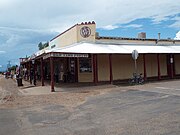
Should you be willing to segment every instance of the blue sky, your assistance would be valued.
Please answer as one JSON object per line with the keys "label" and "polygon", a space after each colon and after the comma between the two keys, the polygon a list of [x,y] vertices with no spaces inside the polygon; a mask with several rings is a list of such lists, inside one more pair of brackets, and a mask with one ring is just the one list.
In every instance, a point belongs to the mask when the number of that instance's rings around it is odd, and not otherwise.
{"label": "blue sky", "polygon": [[165,38],[163,39],[169,38],[174,39],[176,35],[176,34],[179,30],[179,28],[173,28],[170,26],[176,22],[174,20],[170,20],[162,21],[162,22],[157,24],[153,23],[152,19],[148,18],[140,18],[142,19],[137,19],[131,22],[124,24],[116,24],[117,28],[115,28],[107,30],[102,28],[96,30],[103,36],[112,36],[129,37],[137,37],[138,33],[142,32],[146,32],[147,36],[147,38],[158,38],[158,33],[161,33],[161,38]]}
{"label": "blue sky", "polygon": [[147,32],[147,38],[157,38],[160,31],[161,35],[161,38],[173,38],[180,39],[180,0],[133,0],[135,1],[129,0],[97,0],[67,0],[65,1],[59,0],[0,0],[0,70],[5,69],[9,60],[12,65],[19,63],[19,58],[28,55],[30,55],[38,50],[37,46],[39,42],[43,42],[48,41],[58,34],[62,32],[70,27],[75,24],[87,21],[95,21],[97,25],[97,30],[101,36],[135,37],[136,37],[139,32]]}

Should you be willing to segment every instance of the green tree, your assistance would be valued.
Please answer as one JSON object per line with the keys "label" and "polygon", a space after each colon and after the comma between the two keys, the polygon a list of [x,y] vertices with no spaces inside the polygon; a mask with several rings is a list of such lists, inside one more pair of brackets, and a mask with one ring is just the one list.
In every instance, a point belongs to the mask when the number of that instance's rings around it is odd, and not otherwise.
{"label": "green tree", "polygon": [[44,48],[42,43],[41,41],[38,45],[40,51],[41,50]]}
{"label": "green tree", "polygon": [[41,41],[38,45],[39,49],[40,50],[41,50],[49,46],[49,43],[47,42],[43,44]]}
{"label": "green tree", "polygon": [[44,48],[48,47],[49,45],[49,43],[47,42],[43,44]]}

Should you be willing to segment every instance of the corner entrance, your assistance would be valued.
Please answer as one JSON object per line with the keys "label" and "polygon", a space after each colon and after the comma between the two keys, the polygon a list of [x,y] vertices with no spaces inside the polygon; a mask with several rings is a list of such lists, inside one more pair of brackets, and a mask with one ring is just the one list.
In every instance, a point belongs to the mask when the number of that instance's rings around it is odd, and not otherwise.
{"label": "corner entrance", "polygon": [[65,61],[66,65],[67,66],[63,66],[67,68],[64,70],[63,78],[63,82],[68,83],[69,82],[73,83],[74,82],[78,82],[78,69],[77,58],[66,58],[66,63]]}

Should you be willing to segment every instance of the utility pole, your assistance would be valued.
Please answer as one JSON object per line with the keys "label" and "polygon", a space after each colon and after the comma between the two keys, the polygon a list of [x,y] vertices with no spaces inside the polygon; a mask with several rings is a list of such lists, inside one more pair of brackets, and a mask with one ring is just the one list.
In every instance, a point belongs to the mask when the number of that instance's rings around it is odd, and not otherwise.
{"label": "utility pole", "polygon": [[11,61],[9,59],[7,66],[7,71],[11,66]]}

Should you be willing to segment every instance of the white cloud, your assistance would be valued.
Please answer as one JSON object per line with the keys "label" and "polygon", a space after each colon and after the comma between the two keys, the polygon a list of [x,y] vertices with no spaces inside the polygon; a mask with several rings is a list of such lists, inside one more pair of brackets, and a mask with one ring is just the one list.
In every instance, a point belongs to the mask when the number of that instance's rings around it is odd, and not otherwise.
{"label": "white cloud", "polygon": [[1,54],[7,53],[4,51],[0,51],[0,55]]}
{"label": "white cloud", "polygon": [[[174,15],[180,12],[180,4],[177,4],[180,0],[176,0],[176,2],[172,2],[172,0],[145,0],[147,1],[142,0],[138,0],[134,1],[130,0],[115,0],[111,1],[105,0],[97,0],[99,1],[94,0],[88,1],[90,0],[68,0],[64,1],[58,0],[50,1],[52,0],[42,0],[44,1],[38,0],[34,1],[30,0],[13,0],[13,3],[9,3],[4,8],[0,8],[0,25],[5,26],[9,25],[22,26],[27,28],[38,29],[51,29],[60,28],[62,25],[65,28],[79,22],[86,21],[90,21],[95,20],[97,23],[97,27],[100,28],[107,26],[107,28],[114,28],[109,26],[117,26],[117,24],[124,24],[140,18],[152,18],[156,24],[168,18],[168,16]],[[5,2],[6,0],[0,0]]]}
{"label": "white cloud", "polygon": [[180,17],[177,17],[177,16],[172,19],[173,20],[175,21],[176,22],[172,24],[168,27],[176,28],[180,28]]}
{"label": "white cloud", "polygon": [[107,30],[112,30],[118,28],[120,26],[112,25],[109,25],[102,27],[102,29]]}
{"label": "white cloud", "polygon": [[143,25],[135,24],[132,24],[124,26],[126,28],[141,28],[142,26]]}
{"label": "white cloud", "polygon": [[113,25],[109,25],[102,27],[102,29],[107,30],[111,30],[122,27],[123,28],[141,28],[142,26],[143,25],[135,24],[131,24],[123,26]]}
{"label": "white cloud", "polygon": [[58,33],[53,33],[41,30],[22,29],[6,27],[0,27],[0,52],[1,62],[2,64],[6,64],[7,61],[12,59],[16,59],[18,63],[20,57],[25,57],[26,55],[30,55],[38,50],[38,43],[42,41],[47,41],[51,38],[55,36]]}
{"label": "white cloud", "polygon": [[176,37],[173,39],[180,40],[180,31],[176,33]]}
{"label": "white cloud", "polygon": [[[34,47],[41,41],[50,40],[57,32],[61,32],[73,25],[79,23],[86,21],[95,21],[97,25],[97,28],[103,28],[107,30],[112,30],[123,26],[127,27],[140,28],[142,26],[137,24],[125,25],[137,19],[146,18],[152,19],[154,23],[159,23],[165,20],[169,19],[169,16],[173,16],[180,13],[180,0],[175,0],[175,3],[171,0],[131,0],[111,0],[113,1],[105,0],[67,0],[65,1],[59,0],[9,0],[0,0],[0,49],[5,47],[6,51],[16,49],[16,53],[21,53],[18,50],[23,52],[24,55],[26,48],[29,54],[31,50],[35,50]],[[178,18],[174,18],[175,22],[171,27],[179,27],[180,21]]]}

